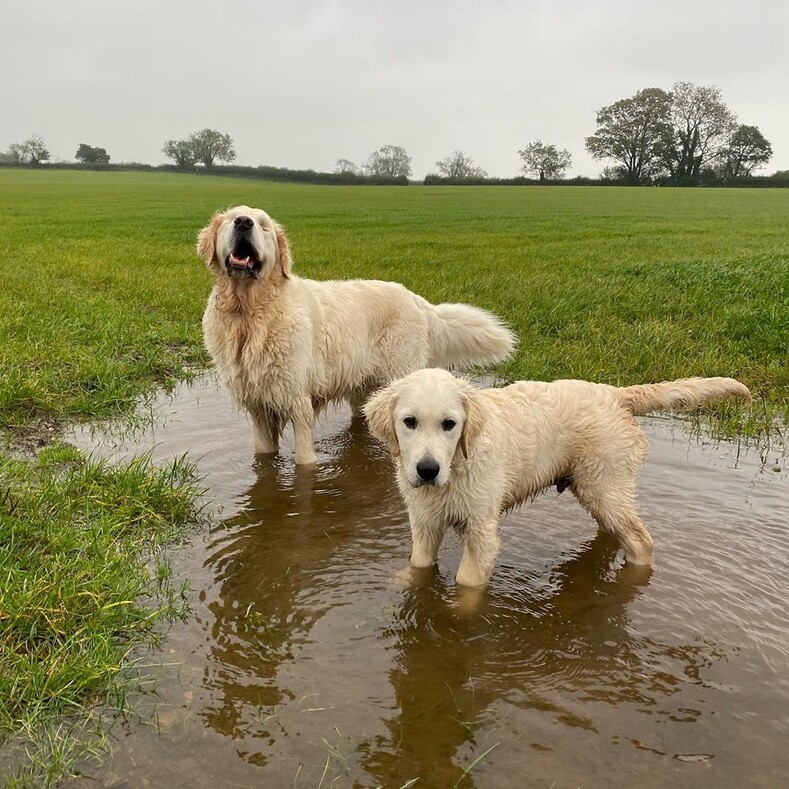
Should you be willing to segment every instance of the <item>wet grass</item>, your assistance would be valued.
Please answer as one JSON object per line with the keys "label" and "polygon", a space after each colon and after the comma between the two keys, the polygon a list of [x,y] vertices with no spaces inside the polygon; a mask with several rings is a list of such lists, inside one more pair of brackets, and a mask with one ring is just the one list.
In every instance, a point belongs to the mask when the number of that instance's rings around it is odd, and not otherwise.
{"label": "wet grass", "polygon": [[88,726],[95,703],[108,700],[115,710],[124,710],[125,684],[117,681],[123,667],[130,668],[130,651],[139,644],[155,642],[161,623],[185,613],[184,589],[176,587],[161,548],[175,539],[196,519],[198,490],[192,465],[180,459],[162,470],[153,467],[146,456],[118,466],[91,459],[71,447],[56,444],[40,452],[35,462],[0,456],[0,738],[12,737],[16,747],[3,760],[4,766],[18,762],[17,784],[22,785],[27,774],[35,785],[46,785],[99,744],[101,727]]}
{"label": "wet grass", "polygon": [[47,776],[65,772],[72,734],[87,717],[95,700],[108,697],[131,645],[154,632],[156,619],[177,612],[177,593],[168,585],[166,564],[149,564],[159,545],[193,520],[194,486],[184,465],[157,471],[144,462],[110,469],[60,447],[21,461],[17,452],[49,444],[64,422],[127,417],[155,387],[167,388],[207,364],[199,323],[211,281],[192,250],[197,231],[217,208],[244,202],[262,207],[288,227],[299,274],[317,278],[371,277],[399,281],[433,301],[469,301],[501,313],[521,336],[517,354],[498,371],[504,379],[578,377],[623,384],[697,375],[733,375],[747,382],[759,400],[748,422],[742,422],[739,407],[725,406],[714,413],[727,430],[757,434],[779,429],[789,410],[789,190],[705,190],[589,188],[324,187],[153,173],[36,172],[0,169],[0,273],[0,418],[6,450],[0,462],[0,738],[43,731],[30,749],[29,764],[49,764]]}

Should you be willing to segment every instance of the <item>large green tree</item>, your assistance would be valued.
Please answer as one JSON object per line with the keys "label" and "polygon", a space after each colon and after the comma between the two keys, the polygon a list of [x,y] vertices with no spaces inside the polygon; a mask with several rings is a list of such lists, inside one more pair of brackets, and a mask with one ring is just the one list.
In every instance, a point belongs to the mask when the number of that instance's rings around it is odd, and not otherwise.
{"label": "large green tree", "polygon": [[207,167],[211,167],[217,159],[226,162],[235,161],[236,155],[231,137],[216,130],[206,128],[192,134],[189,139],[196,161],[202,162]]}
{"label": "large green tree", "polygon": [[586,148],[592,156],[598,159],[611,159],[621,166],[617,169],[622,175],[622,179],[634,184],[645,182],[663,168],[667,154],[670,149],[673,135],[670,121],[671,95],[660,88],[645,88],[630,97],[601,108],[597,114],[597,129],[594,135],[586,138]]}
{"label": "large green tree", "polygon": [[165,142],[162,151],[167,157],[173,159],[176,165],[184,167],[195,165],[196,160],[195,153],[189,141],[184,139],[180,140],[169,140]]}
{"label": "large green tree", "polygon": [[545,144],[538,140],[529,144],[518,152],[523,162],[522,169],[525,174],[538,177],[540,181],[560,179],[564,177],[566,171],[571,165],[571,154],[565,149],[558,149],[554,144]]}
{"label": "large green tree", "polygon": [[167,140],[161,150],[167,157],[173,159],[177,166],[190,166],[200,161],[207,167],[213,166],[215,160],[230,162],[235,161],[236,155],[231,137],[218,131],[207,128],[194,133],[188,139],[174,140]]}
{"label": "large green tree", "polygon": [[74,158],[83,163],[110,163],[110,157],[105,148],[90,146],[84,143],[80,143]]}
{"label": "large green tree", "polygon": [[729,177],[750,176],[755,169],[767,163],[772,155],[772,147],[756,126],[738,125],[728,142],[721,152],[721,169],[724,176]]}

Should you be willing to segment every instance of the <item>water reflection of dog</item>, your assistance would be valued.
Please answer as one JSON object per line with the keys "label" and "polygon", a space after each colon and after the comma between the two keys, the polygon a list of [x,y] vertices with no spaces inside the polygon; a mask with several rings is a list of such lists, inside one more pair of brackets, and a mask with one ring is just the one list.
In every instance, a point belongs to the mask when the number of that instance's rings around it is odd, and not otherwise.
{"label": "water reflection of dog", "polygon": [[353,548],[362,541],[376,541],[387,526],[399,533],[407,528],[398,495],[381,453],[361,420],[354,419],[347,430],[331,439],[331,459],[317,467],[298,467],[274,457],[256,461],[256,481],[245,495],[243,509],[216,528],[206,564],[215,572],[215,582],[206,592],[207,606],[214,618],[210,624],[211,658],[204,680],[205,687],[218,690],[216,706],[208,705],[204,714],[209,725],[221,733],[238,739],[251,734],[257,724],[249,717],[256,708],[273,705],[294,694],[278,685],[276,678],[280,664],[293,658],[301,645],[309,641],[311,629],[339,600],[348,567],[359,563]]}
{"label": "water reflection of dog", "polygon": [[[400,786],[417,777],[425,786],[452,786],[462,778],[464,767],[497,742],[479,737],[484,722],[494,715],[497,702],[549,715],[551,721],[596,732],[596,720],[577,714],[579,703],[591,699],[615,705],[628,702],[651,707],[655,701],[676,691],[673,677],[656,667],[671,659],[680,659],[684,673],[693,673],[705,660],[696,647],[674,647],[634,636],[629,627],[629,608],[649,582],[652,570],[647,567],[615,567],[617,541],[602,531],[580,552],[552,569],[550,574],[504,581],[485,595],[475,616],[458,616],[455,589],[436,571],[422,573],[421,582],[410,586],[396,622],[383,636],[394,641],[394,665],[389,675],[399,711],[386,722],[391,737],[376,740],[365,762],[365,769],[383,786]],[[599,704],[587,707],[599,715]],[[503,574],[515,571],[503,566]]]}

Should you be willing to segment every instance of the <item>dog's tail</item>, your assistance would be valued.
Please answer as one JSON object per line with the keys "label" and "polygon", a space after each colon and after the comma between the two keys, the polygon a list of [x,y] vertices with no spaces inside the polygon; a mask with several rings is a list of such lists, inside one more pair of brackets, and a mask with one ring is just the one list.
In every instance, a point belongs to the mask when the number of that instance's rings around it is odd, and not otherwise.
{"label": "dog's tail", "polygon": [[463,368],[478,365],[485,365],[503,361],[512,353],[516,344],[516,336],[499,317],[483,309],[469,305],[444,303],[434,306],[435,321],[430,338],[430,350],[431,354],[428,367]]}
{"label": "dog's tail", "polygon": [[750,403],[752,399],[749,389],[736,379],[723,377],[696,377],[652,384],[638,385],[613,389],[621,404],[635,415],[645,415],[655,411],[667,411],[693,409],[709,401],[727,396],[739,397]]}

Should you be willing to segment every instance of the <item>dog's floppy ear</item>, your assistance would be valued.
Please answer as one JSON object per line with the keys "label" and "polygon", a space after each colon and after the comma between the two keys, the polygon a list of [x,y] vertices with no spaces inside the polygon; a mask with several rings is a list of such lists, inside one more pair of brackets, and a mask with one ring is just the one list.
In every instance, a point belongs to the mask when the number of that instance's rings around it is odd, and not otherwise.
{"label": "dog's floppy ear", "polygon": [[197,246],[197,255],[209,266],[213,263],[216,257],[216,238],[224,216],[223,212],[216,212],[212,218],[210,224],[203,228],[198,235]]}
{"label": "dog's floppy ear", "polygon": [[459,441],[459,446],[464,458],[468,459],[469,455],[473,450],[474,446],[482,431],[483,425],[483,417],[482,410],[477,392],[473,387],[469,386],[465,391],[463,397],[463,403],[465,412],[465,416],[463,428]]}
{"label": "dog's floppy ear", "polygon": [[289,242],[283,227],[275,222],[275,227],[278,250],[278,263],[281,269],[284,278],[289,280],[292,264],[292,260]]}
{"label": "dog's floppy ear", "polygon": [[363,411],[368,421],[369,428],[375,437],[385,442],[392,456],[399,457],[400,450],[394,425],[394,411],[396,399],[396,395],[392,387],[388,386],[371,397],[363,407]]}

